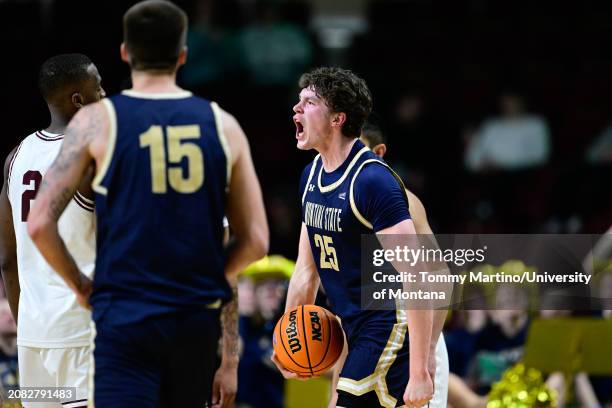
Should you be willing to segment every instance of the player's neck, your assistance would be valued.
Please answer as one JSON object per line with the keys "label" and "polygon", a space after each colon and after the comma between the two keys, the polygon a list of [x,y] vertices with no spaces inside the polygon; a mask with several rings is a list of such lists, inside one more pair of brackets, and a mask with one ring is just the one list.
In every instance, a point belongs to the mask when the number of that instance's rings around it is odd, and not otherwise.
{"label": "player's neck", "polygon": [[335,170],[342,165],[349,155],[353,146],[357,139],[353,139],[342,136],[340,137],[333,138],[329,144],[318,149],[321,156],[324,170],[329,173]]}
{"label": "player's neck", "polygon": [[135,91],[145,93],[169,93],[182,92],[185,91],[176,85],[176,72],[172,73],[158,73],[150,71],[132,71],[131,75],[132,81],[132,90]]}
{"label": "player's neck", "polygon": [[57,134],[63,134],[71,119],[63,116],[56,108],[52,106],[48,106],[50,113],[51,117],[51,121],[50,125],[46,128],[44,130],[50,133]]}

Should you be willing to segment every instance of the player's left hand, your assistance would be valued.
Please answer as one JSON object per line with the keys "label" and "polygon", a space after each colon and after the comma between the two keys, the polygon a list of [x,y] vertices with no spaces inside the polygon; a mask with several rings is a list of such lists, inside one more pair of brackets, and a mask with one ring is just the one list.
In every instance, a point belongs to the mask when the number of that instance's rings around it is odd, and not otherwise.
{"label": "player's left hand", "polygon": [[227,364],[222,363],[215,373],[213,385],[212,398],[212,404],[211,408],[229,408],[233,407],[233,403],[237,392],[237,370],[238,366],[237,363]]}
{"label": "player's left hand", "polygon": [[408,408],[419,408],[425,406],[433,396],[433,382],[428,372],[426,372],[421,375],[411,375],[403,397],[405,403]]}

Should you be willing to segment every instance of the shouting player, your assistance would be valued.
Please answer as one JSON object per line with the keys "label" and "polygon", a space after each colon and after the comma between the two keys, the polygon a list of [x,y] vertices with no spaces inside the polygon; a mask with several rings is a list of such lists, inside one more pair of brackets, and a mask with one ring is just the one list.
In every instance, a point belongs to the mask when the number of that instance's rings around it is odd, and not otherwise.
{"label": "shouting player", "polygon": [[[233,301],[220,310],[220,306],[231,299],[237,273],[267,253],[268,230],[260,187],[254,169],[247,140],[237,120],[214,104],[176,86],[176,72],[188,57],[185,45],[188,18],[179,7],[165,0],[147,0],[134,5],[123,16],[124,39],[120,57],[130,65],[133,88],[81,110],[69,124],[60,154],[44,179],[28,222],[30,235],[51,266],[61,275],[83,304],[91,303],[96,330],[95,349],[94,403],[98,407],[203,407],[213,387],[213,406],[230,407],[236,391],[237,363],[237,310]],[[98,231],[96,269],[91,297],[91,284],[67,251],[57,231],[57,221],[76,188],[78,181],[93,162],[97,166],[94,187]],[[223,214],[228,216],[235,240],[225,260],[223,244]],[[215,375],[215,362],[221,324],[223,333],[222,363]]]}
{"label": "shouting player", "polygon": [[[2,273],[13,316],[18,324],[17,334],[20,383],[21,387],[76,387],[76,395],[61,400],[63,407],[72,408],[87,406],[90,347],[90,312],[79,306],[76,298],[37,250],[27,233],[27,221],[29,212],[45,174],[59,153],[67,124],[80,108],[87,104],[98,101],[105,96],[98,70],[88,57],[80,54],[63,54],[51,58],[42,64],[39,74],[39,87],[50,111],[51,121],[49,126],[28,136],[9,154],[4,167],[4,184],[0,197]],[[68,205],[58,224],[59,232],[79,268],[88,278],[93,274],[95,258],[95,228],[91,173],[86,170],[83,179],[73,195],[67,197]],[[24,407],[60,407],[59,403],[24,402]]]}
{"label": "shouting player", "polygon": [[[315,149],[319,154],[304,170],[300,185],[302,200],[302,225],[296,269],[290,282],[287,299],[287,309],[303,304],[313,303],[320,281],[324,287],[333,311],[341,318],[348,344],[348,353],[339,377],[337,406],[350,408],[369,407],[423,406],[432,397],[433,385],[428,368],[431,337],[436,338],[440,333],[433,333],[433,312],[429,310],[400,310],[378,311],[361,309],[361,234],[416,234],[408,209],[408,203],[403,185],[394,172],[359,140],[363,125],[373,106],[370,92],[364,81],[349,71],[337,68],[320,68],[301,76],[299,102],[294,106],[297,146],[301,150]],[[322,224],[310,216],[313,208],[328,210],[336,220]],[[285,377],[296,377],[281,366],[274,355],[275,362]]]}

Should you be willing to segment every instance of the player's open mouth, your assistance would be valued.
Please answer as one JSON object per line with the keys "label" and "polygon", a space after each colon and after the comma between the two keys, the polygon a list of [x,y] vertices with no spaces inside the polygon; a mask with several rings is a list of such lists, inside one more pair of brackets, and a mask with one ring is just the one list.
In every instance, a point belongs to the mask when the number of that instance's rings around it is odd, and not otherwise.
{"label": "player's open mouth", "polygon": [[304,128],[300,121],[298,119],[294,119],[294,122],[296,126],[296,138],[300,138],[302,137],[304,132]]}

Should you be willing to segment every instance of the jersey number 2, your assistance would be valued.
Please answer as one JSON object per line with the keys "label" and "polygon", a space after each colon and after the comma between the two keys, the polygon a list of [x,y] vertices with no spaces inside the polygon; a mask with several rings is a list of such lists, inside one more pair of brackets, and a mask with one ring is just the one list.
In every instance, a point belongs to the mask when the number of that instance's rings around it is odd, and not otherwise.
{"label": "jersey number 2", "polygon": [[[151,126],[146,132],[141,134],[139,139],[141,148],[149,148],[151,169],[152,187],[153,193],[160,194],[166,193],[169,185],[174,190],[180,193],[192,193],[196,191],[202,186],[204,179],[204,161],[202,151],[196,143],[187,141],[191,139],[199,139],[201,135],[199,125],[186,125],[182,126],[165,126],[165,133],[167,141],[167,152],[164,140],[164,133],[161,126]],[[187,158],[187,177],[183,177],[183,170],[180,164],[183,158]],[[169,168],[168,164],[175,164]]]}
{"label": "jersey number 2", "polygon": [[31,205],[31,201],[35,199],[42,179],[42,174],[38,171],[34,171],[30,170],[24,173],[22,183],[26,186],[30,187],[33,181],[33,189],[26,190],[22,193],[21,208],[21,221],[26,222],[29,214]]}
{"label": "jersey number 2", "polygon": [[323,269],[332,269],[339,272],[339,268],[336,251],[333,247],[333,241],[331,237],[318,234],[314,234],[314,240],[316,247],[320,249],[320,267]]}

